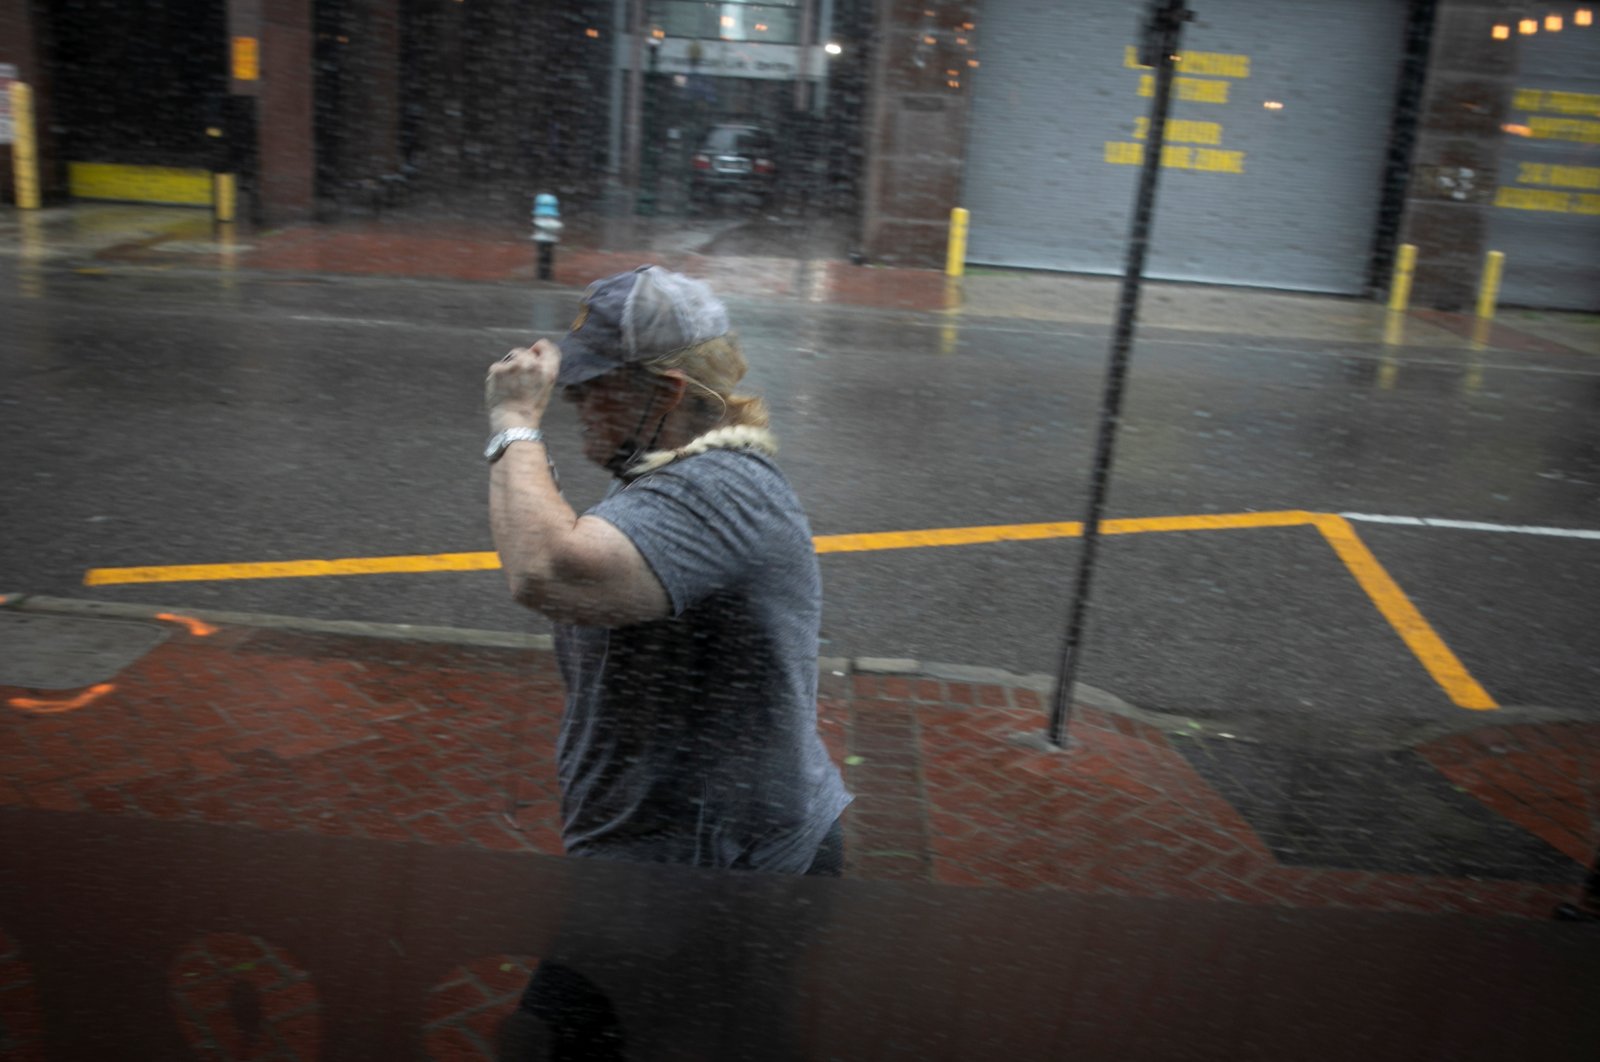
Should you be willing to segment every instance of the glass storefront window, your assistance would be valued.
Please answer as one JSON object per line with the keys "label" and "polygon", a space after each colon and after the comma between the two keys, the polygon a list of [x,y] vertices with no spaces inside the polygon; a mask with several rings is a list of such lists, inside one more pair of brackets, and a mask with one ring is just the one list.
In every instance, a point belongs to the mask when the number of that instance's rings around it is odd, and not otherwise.
{"label": "glass storefront window", "polygon": [[801,11],[798,0],[769,0],[761,4],[735,2],[707,3],[696,0],[652,0],[649,9],[650,24],[670,37],[729,40],[793,45],[800,43]]}

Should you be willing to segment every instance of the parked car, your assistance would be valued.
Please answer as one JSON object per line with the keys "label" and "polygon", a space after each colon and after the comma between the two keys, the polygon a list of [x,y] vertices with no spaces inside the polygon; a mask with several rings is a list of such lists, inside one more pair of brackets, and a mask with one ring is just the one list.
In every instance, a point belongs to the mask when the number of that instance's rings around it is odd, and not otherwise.
{"label": "parked car", "polygon": [[776,144],[771,132],[760,126],[746,123],[731,123],[712,126],[691,158],[690,193],[692,202],[705,203],[718,193],[736,192],[754,195],[764,204],[770,200],[777,181]]}

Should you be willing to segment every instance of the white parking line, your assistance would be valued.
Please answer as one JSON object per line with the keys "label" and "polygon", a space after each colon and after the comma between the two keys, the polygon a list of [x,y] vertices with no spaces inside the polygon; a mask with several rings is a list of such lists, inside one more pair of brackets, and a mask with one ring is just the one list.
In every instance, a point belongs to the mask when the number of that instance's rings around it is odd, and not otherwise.
{"label": "white parking line", "polygon": [[1600,530],[1589,530],[1444,519],[1345,512],[1340,515],[1349,520],[1396,525],[1521,534],[1588,540],[1600,540]]}

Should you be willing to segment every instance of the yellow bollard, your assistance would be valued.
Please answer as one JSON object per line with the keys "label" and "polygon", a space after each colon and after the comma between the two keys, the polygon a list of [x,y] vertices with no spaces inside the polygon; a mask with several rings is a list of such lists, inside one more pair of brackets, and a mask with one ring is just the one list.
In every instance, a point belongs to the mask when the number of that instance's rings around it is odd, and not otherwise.
{"label": "yellow bollard", "polygon": [[1407,308],[1411,291],[1413,274],[1417,255],[1417,247],[1413,244],[1401,244],[1393,276],[1388,307],[1389,311],[1404,312]]}
{"label": "yellow bollard", "polygon": [[237,199],[237,176],[231,173],[213,173],[213,198],[214,220],[223,223],[233,222],[235,218]]}
{"label": "yellow bollard", "polygon": [[950,230],[945,273],[950,277],[958,277],[963,276],[970,214],[968,210],[958,207],[951,210]]}
{"label": "yellow bollard", "polygon": [[40,208],[40,199],[36,139],[31,86],[15,81],[10,88],[10,100],[13,128],[13,142],[12,147],[15,195],[17,207],[30,210]]}
{"label": "yellow bollard", "polygon": [[1489,251],[1486,256],[1478,294],[1477,309],[1477,317],[1490,320],[1494,315],[1502,278],[1505,255],[1499,251]]}

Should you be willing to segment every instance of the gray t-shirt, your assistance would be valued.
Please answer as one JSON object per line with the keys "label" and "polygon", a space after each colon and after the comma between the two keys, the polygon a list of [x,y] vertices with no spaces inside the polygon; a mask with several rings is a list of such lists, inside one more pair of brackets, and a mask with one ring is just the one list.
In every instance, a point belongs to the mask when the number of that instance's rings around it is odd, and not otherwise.
{"label": "gray t-shirt", "polygon": [[565,846],[571,855],[796,873],[805,871],[825,833],[851,800],[817,733],[816,695],[821,583],[809,525],[790,486],[772,461],[749,450],[714,450],[675,462],[613,492],[588,512],[618,527],[636,546],[668,593],[673,618],[612,629],[556,624],[556,652],[568,690],[557,749]]}

